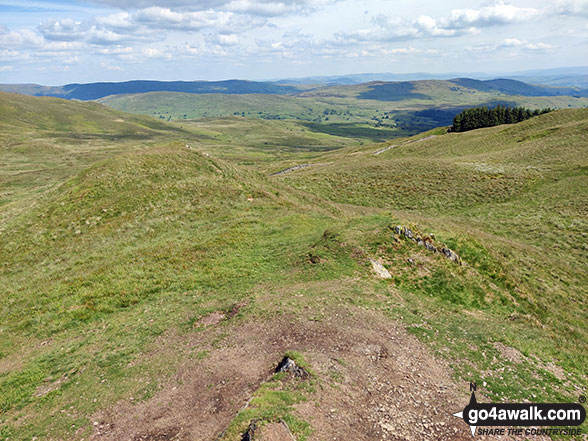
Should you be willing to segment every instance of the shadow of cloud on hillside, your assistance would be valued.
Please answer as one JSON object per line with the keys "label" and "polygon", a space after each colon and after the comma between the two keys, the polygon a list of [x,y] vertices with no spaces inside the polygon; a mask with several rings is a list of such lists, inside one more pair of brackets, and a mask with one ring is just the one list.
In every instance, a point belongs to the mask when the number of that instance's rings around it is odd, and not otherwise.
{"label": "shadow of cloud on hillside", "polygon": [[414,88],[413,84],[405,82],[393,83],[379,84],[370,86],[369,90],[361,93],[357,97],[358,99],[362,99],[384,101],[400,101],[410,99],[416,99],[431,100],[431,97],[423,94],[413,92]]}

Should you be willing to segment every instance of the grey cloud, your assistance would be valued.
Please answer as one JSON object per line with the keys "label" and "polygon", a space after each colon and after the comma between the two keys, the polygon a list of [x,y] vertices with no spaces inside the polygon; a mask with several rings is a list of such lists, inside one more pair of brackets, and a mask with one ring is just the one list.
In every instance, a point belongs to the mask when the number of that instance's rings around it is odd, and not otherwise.
{"label": "grey cloud", "polygon": [[561,0],[557,1],[554,7],[554,12],[559,15],[569,16],[576,17],[588,17],[588,0]]}
{"label": "grey cloud", "polygon": [[38,29],[45,39],[51,41],[69,41],[82,40],[84,37],[84,33],[88,30],[88,26],[79,22],[65,18],[67,19],[58,20],[52,19],[38,26]]}

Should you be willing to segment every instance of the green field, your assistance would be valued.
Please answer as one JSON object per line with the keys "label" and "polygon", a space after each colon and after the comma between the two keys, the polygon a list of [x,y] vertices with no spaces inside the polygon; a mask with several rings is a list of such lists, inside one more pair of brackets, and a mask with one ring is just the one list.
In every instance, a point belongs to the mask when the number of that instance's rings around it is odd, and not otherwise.
{"label": "green field", "polygon": [[453,115],[463,108],[469,106],[503,104],[512,106],[564,108],[588,106],[588,98],[578,98],[567,96],[526,96],[509,94],[493,90],[483,91],[446,81],[431,80],[408,83],[372,83],[350,86],[329,86],[313,88],[291,95],[249,94],[238,95],[216,94],[196,94],[172,92],[154,92],[150,93],[108,96],[97,101],[116,109],[132,113],[152,116],[160,120],[173,121],[234,116],[253,119],[298,121],[309,130],[332,135],[377,142],[396,137],[408,136],[444,125],[450,125]]}
{"label": "green field", "polygon": [[[448,390],[467,401],[467,381],[477,381],[485,398],[500,401],[573,401],[586,392],[588,352],[588,247],[588,109],[559,110],[516,124],[452,134],[440,128],[405,139],[392,132],[387,143],[374,143],[374,133],[352,136],[348,126],[339,130],[331,122],[300,119],[308,99],[317,115],[326,101],[352,107],[356,99],[317,96],[259,98],[290,114],[287,121],[221,115],[240,106],[259,106],[248,97],[190,96],[164,103],[168,94],[109,98],[111,106],[118,99],[134,113],[173,112],[188,119],[171,123],[118,111],[99,104],[0,94],[0,432],[0,440],[95,439],[104,424],[112,432],[106,439],[163,439],[164,418],[183,417],[178,436],[200,421],[194,414],[217,402],[202,421],[202,439],[239,439],[252,418],[267,424],[285,421],[298,439],[317,439],[322,430],[317,421],[332,421],[340,402],[368,388],[376,402],[389,399],[370,383],[357,385],[346,373],[368,369],[355,361],[371,347],[357,347],[359,336],[343,338],[357,327],[378,341],[383,339],[377,324],[416,336],[407,352],[422,350],[449,368]],[[279,374],[262,380],[286,350],[312,373],[312,379],[302,385]],[[398,224],[459,254],[462,266],[393,232]],[[404,369],[400,359],[380,357],[403,373],[418,387],[432,371],[430,365]],[[122,429],[126,421],[141,420],[147,409],[163,409],[173,415],[151,419],[148,427]],[[355,113],[369,115],[365,101],[382,114],[396,103],[361,100]],[[391,279],[376,278],[369,259],[379,260],[390,273]],[[196,103],[219,111],[197,121],[202,114]],[[527,98],[518,104],[547,106],[555,104]],[[336,337],[320,332],[332,325],[342,329]],[[302,163],[308,166],[280,175],[272,174]],[[378,413],[367,403],[363,417]],[[254,371],[242,381],[240,369]],[[345,124],[364,124],[359,116]],[[450,408],[440,408],[439,415],[450,415]]]}

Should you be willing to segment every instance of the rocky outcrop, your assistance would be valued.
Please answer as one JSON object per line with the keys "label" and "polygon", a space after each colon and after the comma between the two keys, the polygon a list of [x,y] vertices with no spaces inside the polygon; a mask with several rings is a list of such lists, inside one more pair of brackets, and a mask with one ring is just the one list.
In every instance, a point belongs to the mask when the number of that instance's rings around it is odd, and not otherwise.
{"label": "rocky outcrop", "polygon": [[434,236],[430,235],[428,236],[420,235],[416,232],[412,231],[409,227],[403,226],[396,226],[392,228],[396,235],[408,239],[425,248],[429,251],[435,253],[439,252],[443,256],[455,263],[462,265],[462,261],[458,254],[453,251],[444,245],[440,246],[436,246],[434,243]]}
{"label": "rocky outcrop", "polygon": [[461,264],[461,260],[458,255],[449,249],[444,247],[444,248],[441,249],[442,254],[447,258],[454,262],[457,262]]}
{"label": "rocky outcrop", "polygon": [[298,378],[309,378],[309,373],[305,369],[297,365],[295,361],[290,358],[286,356],[282,360],[278,365],[275,370],[276,373],[285,372],[291,373],[293,375]]}

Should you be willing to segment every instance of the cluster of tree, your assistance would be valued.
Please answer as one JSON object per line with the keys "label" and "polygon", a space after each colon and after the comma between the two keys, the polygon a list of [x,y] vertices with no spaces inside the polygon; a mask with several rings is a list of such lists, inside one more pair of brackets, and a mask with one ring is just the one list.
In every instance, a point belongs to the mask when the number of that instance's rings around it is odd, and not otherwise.
{"label": "cluster of tree", "polygon": [[531,110],[523,107],[513,107],[497,106],[492,108],[488,107],[480,107],[465,109],[454,117],[452,126],[448,131],[457,132],[462,132],[479,128],[488,127],[504,124],[516,123],[544,113],[550,112],[552,109],[548,108]]}

